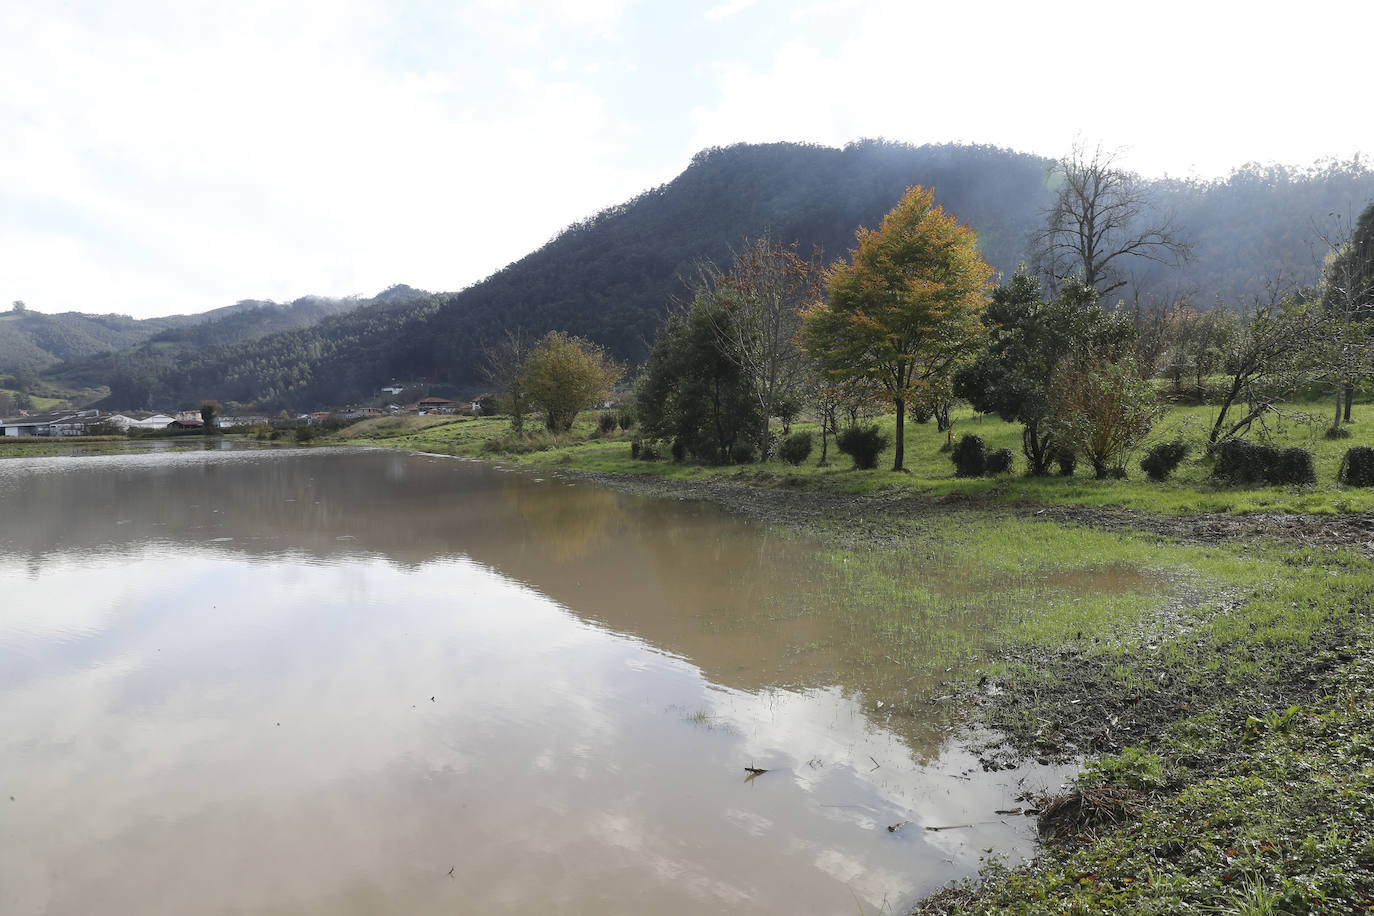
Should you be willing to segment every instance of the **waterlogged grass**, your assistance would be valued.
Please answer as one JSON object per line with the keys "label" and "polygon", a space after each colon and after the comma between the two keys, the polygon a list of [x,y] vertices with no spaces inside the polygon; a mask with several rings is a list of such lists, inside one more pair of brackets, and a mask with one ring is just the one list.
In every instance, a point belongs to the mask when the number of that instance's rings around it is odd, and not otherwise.
{"label": "waterlogged grass", "polygon": [[[1067,913],[1366,912],[1374,903],[1374,659],[1370,646],[1374,611],[1374,564],[1362,556],[1270,549],[1255,559],[1278,574],[1221,612],[1195,615],[1171,637],[1154,642],[1089,635],[1040,654],[1028,646],[1004,668],[1005,691],[987,700],[990,716],[1022,747],[1037,753],[1092,751],[1084,783],[1111,784],[1136,793],[1143,815],[1117,827],[1099,828],[1046,848],[1034,864],[1013,872],[994,864],[979,883],[939,895],[918,913]],[[1120,764],[1123,759],[1154,760],[1167,779],[1141,792]]]}
{"label": "waterlogged grass", "polygon": [[[1130,824],[1049,845],[1031,867],[1012,871],[993,863],[979,884],[952,889],[922,904],[918,914],[1203,913],[1349,913],[1374,911],[1374,658],[1367,649],[1345,653],[1347,659],[1322,679],[1321,689],[1305,701],[1276,709],[1227,707],[1180,721],[1152,744],[1156,752],[1131,751],[1136,759],[1153,759],[1163,780],[1139,789],[1144,813]],[[1099,763],[1084,781],[1120,780],[1121,773]],[[1104,757],[1103,761],[1122,760],[1124,754]]]}
{"label": "waterlogged grass", "polygon": [[[1230,487],[1213,481],[1204,453],[1205,438],[1216,410],[1210,406],[1170,407],[1161,417],[1146,445],[1179,437],[1193,444],[1192,452],[1169,481],[1150,482],[1138,467],[1139,453],[1127,463],[1128,480],[1095,480],[1082,469],[1073,477],[1028,478],[1022,475],[1021,426],[967,411],[955,411],[953,437],[978,433],[989,448],[1010,448],[1016,456],[1014,473],[986,479],[957,479],[945,448],[951,437],[929,424],[907,423],[907,473],[851,470],[849,459],[831,446],[827,466],[819,466],[819,441],[810,458],[797,468],[778,461],[746,466],[707,467],[664,460],[645,462],[631,458],[628,434],[618,430],[605,438],[595,434],[595,413],[583,414],[570,434],[555,437],[536,431],[525,442],[510,435],[506,418],[392,417],[361,423],[340,433],[340,440],[473,457],[487,457],[537,465],[558,464],[582,470],[686,479],[717,479],[762,485],[798,487],[861,495],[888,491],[937,498],[969,498],[990,502],[1119,507],[1175,514],[1206,512],[1277,512],[1342,513],[1374,510],[1374,488],[1348,488],[1334,480],[1344,451],[1355,444],[1374,444],[1374,404],[1356,404],[1350,438],[1327,440],[1322,433],[1329,424],[1330,404],[1292,404],[1263,431],[1274,444],[1304,447],[1313,453],[1319,483],[1304,487]],[[890,432],[894,423],[889,417],[882,422]],[[887,469],[890,449],[879,464]]]}

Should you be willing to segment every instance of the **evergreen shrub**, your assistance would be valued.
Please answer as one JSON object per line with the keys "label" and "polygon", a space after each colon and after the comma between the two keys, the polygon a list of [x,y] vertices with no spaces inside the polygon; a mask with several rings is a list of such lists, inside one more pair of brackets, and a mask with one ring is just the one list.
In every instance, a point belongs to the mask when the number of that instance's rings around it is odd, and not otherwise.
{"label": "evergreen shrub", "polygon": [[1338,480],[1343,484],[1356,487],[1374,487],[1374,447],[1366,446],[1356,446],[1347,450],[1342,460],[1338,473]]}
{"label": "evergreen shrub", "polygon": [[1312,454],[1306,450],[1298,447],[1291,447],[1280,450],[1276,464],[1272,482],[1280,484],[1291,484],[1302,485],[1315,483],[1317,478]]}
{"label": "evergreen shrub", "polygon": [[980,435],[974,434],[966,434],[960,438],[951,455],[951,459],[955,465],[957,477],[980,477],[985,473],[986,459],[984,443]]}
{"label": "evergreen shrub", "polygon": [[1190,446],[1182,440],[1175,440],[1170,442],[1158,443],[1150,448],[1140,462],[1140,467],[1152,481],[1164,481],[1173,473],[1189,452]]}
{"label": "evergreen shrub", "polygon": [[757,459],[757,454],[753,446],[748,443],[737,443],[731,447],[730,456],[732,463],[739,464],[747,464],[754,463]]}
{"label": "evergreen shrub", "polygon": [[1013,460],[1013,454],[1010,448],[1000,448],[985,453],[984,464],[984,475],[989,476],[1010,472]]}
{"label": "evergreen shrub", "polygon": [[784,440],[779,447],[778,452],[779,457],[788,464],[795,466],[799,465],[809,457],[813,446],[813,435],[810,431],[796,432]]}
{"label": "evergreen shrub", "polygon": [[855,469],[867,470],[876,468],[878,456],[892,443],[876,424],[867,427],[855,425],[840,432],[836,438],[836,445],[841,452],[850,456]]}
{"label": "evergreen shrub", "polygon": [[1233,484],[1311,484],[1317,479],[1311,454],[1303,449],[1295,447],[1283,449],[1236,439],[1223,441],[1215,450],[1216,461],[1212,476]]}
{"label": "evergreen shrub", "polygon": [[1076,468],[1077,457],[1076,452],[1070,449],[1057,449],[1053,456],[1053,462],[1057,467],[1059,476],[1066,477],[1073,476]]}

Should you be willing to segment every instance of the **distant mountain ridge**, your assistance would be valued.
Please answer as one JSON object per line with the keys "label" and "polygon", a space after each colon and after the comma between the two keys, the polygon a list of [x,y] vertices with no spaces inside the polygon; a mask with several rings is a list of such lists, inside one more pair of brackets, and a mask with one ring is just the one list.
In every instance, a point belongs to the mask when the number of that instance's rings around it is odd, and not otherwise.
{"label": "distant mountain ridge", "polygon": [[125,315],[70,312],[47,314],[21,308],[0,314],[0,374],[15,372],[23,367],[33,371],[47,370],[62,363],[77,363],[89,357],[127,350],[152,340],[201,346],[245,341],[318,322],[321,318],[357,307],[358,300],[309,296],[284,304],[261,300],[248,300],[196,314],[137,319]]}
{"label": "distant mountain ridge", "polygon": [[[679,177],[570,226],[536,251],[459,293],[430,293],[401,286],[300,325],[254,337],[238,336],[232,319],[167,329],[108,362],[109,407],[182,406],[206,397],[256,404],[266,409],[319,406],[365,400],[390,378],[424,379],[477,389],[482,346],[510,328],[534,335],[556,328],[596,340],[630,363],[642,359],[667,310],[688,295],[688,285],[703,259],[722,264],[748,239],[765,233],[808,251],[818,247],[829,261],[846,255],[859,225],[874,227],[911,184],[933,187],[939,204],[978,232],[983,256],[1003,274],[1016,269],[1052,195],[1046,180],[1052,163],[1044,158],[988,146],[926,145],[860,141],[840,149],[795,143],[732,146],[701,151]],[[1178,227],[1195,241],[1196,258],[1176,273],[1141,264],[1134,285],[1146,295],[1185,294],[1200,305],[1257,293],[1281,270],[1310,282],[1319,269],[1312,252],[1313,226],[1333,210],[1357,212],[1374,194],[1374,173],[1357,161],[1304,170],[1250,166],[1219,182],[1160,181],[1148,183],[1158,205],[1175,213]]]}

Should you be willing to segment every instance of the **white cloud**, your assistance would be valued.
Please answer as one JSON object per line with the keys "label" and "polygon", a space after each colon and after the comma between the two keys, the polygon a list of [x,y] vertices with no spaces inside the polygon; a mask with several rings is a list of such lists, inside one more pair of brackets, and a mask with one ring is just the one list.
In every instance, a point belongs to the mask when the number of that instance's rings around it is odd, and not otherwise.
{"label": "white cloud", "polygon": [[1374,23],[1374,13],[1319,3],[1297,18],[1290,7],[1251,7],[1243,18],[1226,8],[1171,1],[1118,18],[1083,0],[1049,9],[1019,2],[990,2],[974,8],[877,0],[852,7],[821,2],[796,15],[797,29],[786,41],[755,59],[734,61],[716,71],[716,94],[693,107],[694,148],[748,140],[809,139],[837,145],[866,135],[913,142],[986,142],[1049,155],[1064,153],[1078,134],[1126,149],[1127,162],[1147,173],[1220,175],[1253,158],[1307,164],[1322,156],[1348,156],[1369,143],[1340,88],[1360,79],[1358,54],[1323,55],[1321,80],[1313,83],[1308,55],[1330,46],[1332,21]]}
{"label": "white cloud", "polygon": [[715,21],[729,18],[755,5],[758,0],[729,0],[706,10],[705,14],[706,20]]}
{"label": "white cloud", "polygon": [[1101,5],[1076,0],[1049,10],[1025,3],[993,2],[974,9],[886,0],[820,0],[801,7],[775,0],[721,0],[705,9],[619,0],[476,0],[458,5],[370,0],[216,3],[205,0],[137,0],[115,6],[88,0],[59,8],[37,0],[0,5],[0,301],[22,299],[41,312],[72,308],[145,314],[195,311],[250,297],[369,294],[398,281],[433,289],[459,289],[543,244],[562,227],[673,176],[699,148],[745,141],[802,140],[835,144],[873,135],[912,142],[984,141],[1053,156],[1079,135],[1126,150],[1127,161],[1148,172],[1218,174],[1251,159],[1309,163],[1323,155],[1347,156],[1369,142],[1346,100],[1362,76],[1358,54],[1338,38],[1370,30],[1374,13],[1316,1],[1303,9],[1247,7],[1247,15],[1171,0],[1117,21]]}
{"label": "white cloud", "polygon": [[[543,243],[557,229],[642,187],[644,181],[606,161],[616,130],[599,95],[547,67],[537,53],[512,60],[507,72],[520,75],[513,93],[485,63],[506,49],[481,48],[481,35],[466,36],[483,61],[384,63],[387,17],[379,7],[361,3],[339,15],[307,8],[286,21],[259,11],[204,11],[210,22],[183,21],[150,7],[147,29],[114,35],[97,19],[67,20],[37,9],[11,8],[0,16],[0,32],[25,38],[0,47],[0,83],[19,88],[0,97],[0,126],[12,140],[0,147],[0,193],[18,200],[0,220],[0,236],[32,255],[25,263],[7,257],[0,267],[0,291],[41,310],[196,311],[250,296],[289,298],[307,293],[371,293],[398,281],[441,290],[464,286]],[[559,6],[559,27],[611,31],[624,3]],[[493,26],[508,39],[525,27],[513,20]]]}

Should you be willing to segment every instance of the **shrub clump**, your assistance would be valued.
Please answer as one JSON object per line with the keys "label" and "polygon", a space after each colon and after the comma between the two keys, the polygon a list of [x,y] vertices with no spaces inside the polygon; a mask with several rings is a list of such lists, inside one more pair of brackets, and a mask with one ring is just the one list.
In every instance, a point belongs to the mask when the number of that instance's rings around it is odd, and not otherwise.
{"label": "shrub clump", "polygon": [[957,477],[980,477],[985,473],[986,459],[984,443],[978,434],[965,434],[960,439],[950,455],[955,467]]}
{"label": "shrub clump", "polygon": [[1356,446],[1347,450],[1342,460],[1338,473],[1338,480],[1343,484],[1356,487],[1374,487],[1374,447],[1366,446]]}
{"label": "shrub clump", "polygon": [[1217,449],[1213,477],[1235,484],[1250,484],[1261,483],[1282,485],[1287,484],[1297,485],[1314,483],[1316,479],[1315,468],[1311,454],[1303,449],[1295,447],[1283,449],[1236,439],[1222,442]]}
{"label": "shrub clump", "polygon": [[836,438],[837,449],[852,458],[855,469],[866,470],[876,468],[878,456],[891,445],[891,439],[875,424],[867,427],[855,425],[840,432]]}
{"label": "shrub clump", "polygon": [[811,432],[805,431],[795,433],[785,439],[778,448],[778,456],[788,464],[795,466],[799,465],[809,457],[813,446],[813,436]]}
{"label": "shrub clump", "polygon": [[751,444],[741,442],[733,445],[730,450],[730,458],[732,463],[737,464],[749,464],[754,463],[757,459],[757,453]]}
{"label": "shrub clump", "polygon": [[1152,481],[1164,481],[1173,473],[1190,451],[1190,445],[1180,439],[1169,442],[1159,443],[1150,448],[1140,462],[1140,467]]}
{"label": "shrub clump", "polygon": [[985,453],[984,466],[984,475],[989,476],[1010,472],[1013,461],[1013,454],[1010,448],[1000,448]]}
{"label": "shrub clump", "polygon": [[1011,450],[1006,448],[987,450],[981,437],[976,434],[963,435],[952,450],[951,459],[955,466],[957,477],[971,477],[990,476],[1009,472],[1012,466],[1013,458]]}
{"label": "shrub clump", "polygon": [[1061,448],[1056,450],[1053,456],[1053,461],[1057,467],[1059,476],[1066,477],[1073,476],[1076,469],[1077,455],[1073,449]]}
{"label": "shrub clump", "polygon": [[603,435],[613,433],[617,426],[617,418],[614,413],[604,412],[600,414],[598,421],[598,431]]}

